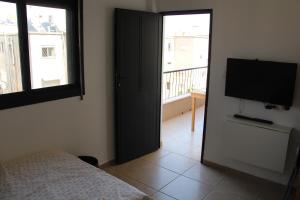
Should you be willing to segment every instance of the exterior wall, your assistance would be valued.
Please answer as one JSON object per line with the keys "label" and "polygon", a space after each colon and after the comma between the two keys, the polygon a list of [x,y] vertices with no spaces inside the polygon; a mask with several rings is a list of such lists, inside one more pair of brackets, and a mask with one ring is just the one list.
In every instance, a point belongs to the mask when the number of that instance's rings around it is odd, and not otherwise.
{"label": "exterior wall", "polygon": [[300,63],[300,28],[299,24],[300,14],[300,1],[296,0],[288,0],[284,1],[278,0],[246,0],[242,1],[236,0],[229,0],[225,2],[221,0],[187,0],[183,1],[179,0],[165,0],[161,1],[157,1],[158,11],[207,9],[212,7],[214,14],[213,18],[212,47],[212,58],[210,76],[210,84],[208,108],[208,119],[206,135],[206,142],[204,154],[204,159],[254,175],[281,183],[287,183],[291,171],[291,167],[295,158],[296,147],[300,144],[300,70],[298,70],[294,101],[294,105],[289,111],[277,110],[265,110],[262,102],[244,101],[244,105],[243,114],[272,120],[276,123],[294,128],[294,132],[290,140],[286,172],[282,174],[258,168],[228,159],[223,153],[224,145],[223,139],[224,135],[223,127],[227,116],[238,113],[239,107],[239,99],[224,97],[225,85],[226,61],[228,57],[253,58],[268,60]]}
{"label": "exterior wall", "polygon": [[208,60],[208,46],[209,42],[208,37],[204,36],[200,37],[201,36],[176,36],[170,37],[165,38],[164,45],[164,71],[176,70],[181,69],[200,67],[207,66]]}
{"label": "exterior wall", "polygon": [[177,68],[181,68],[200,67],[207,66],[208,46],[208,36],[207,38],[203,37],[204,38],[198,37],[192,37],[178,36],[174,38],[174,52],[174,64]]}
{"label": "exterior wall", "polygon": [[[176,100],[169,102],[163,104],[162,109],[162,121],[165,121],[178,116],[187,112],[191,111],[192,107],[191,108],[192,100],[190,96],[186,96]],[[204,98],[200,100],[197,99],[196,102],[196,107],[200,107],[205,105],[205,98]]]}
{"label": "exterior wall", "polygon": [[21,91],[22,89],[21,69],[20,64],[20,56],[19,47],[18,36],[15,34],[2,34],[4,35],[0,35],[0,46],[1,44],[0,51],[0,94],[4,94],[8,93]]}
{"label": "exterior wall", "polygon": [[[29,33],[30,53],[31,70],[32,84],[33,88],[39,88],[43,87],[43,81],[58,80],[60,85],[68,84],[67,63],[66,48],[65,43],[66,45],[66,37],[64,34],[38,33]],[[53,47],[55,50],[55,57],[42,57],[42,47]]]}

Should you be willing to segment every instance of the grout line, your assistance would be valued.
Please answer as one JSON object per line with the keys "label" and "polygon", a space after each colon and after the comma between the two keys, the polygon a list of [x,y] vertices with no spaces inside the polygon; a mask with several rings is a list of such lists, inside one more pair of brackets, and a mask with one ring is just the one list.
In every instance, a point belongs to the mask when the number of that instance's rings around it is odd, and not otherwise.
{"label": "grout line", "polygon": [[[171,183],[177,179],[181,177],[183,177],[187,178],[189,177],[185,177],[183,174],[190,169],[196,165],[195,163],[194,165],[193,165],[187,169],[182,173],[175,172],[177,174],[178,174],[178,176],[166,185],[162,187],[159,191],[160,191],[166,187]],[[173,172],[175,171],[173,171],[164,167],[161,168],[163,168]],[[191,180],[193,180],[192,178]]]}
{"label": "grout line", "polygon": [[163,194],[176,200],[180,200],[172,196],[161,191],[158,191]]}
{"label": "grout line", "polygon": [[[148,186],[150,185],[143,183],[145,182],[142,182],[131,176],[126,174],[124,175],[125,174],[121,174],[115,171],[116,174],[120,176],[122,176],[128,179],[138,182],[138,183],[143,185],[155,191],[155,192],[159,192],[160,191],[156,189],[151,186]],[[121,180],[123,179],[119,178],[116,176],[112,174],[110,174],[116,177]],[[132,185],[124,180],[123,181],[125,182],[130,185]],[[148,194],[147,194],[147,195],[151,196]]]}
{"label": "grout line", "polygon": [[174,178],[176,179],[174,179],[167,184],[161,188],[160,188],[159,192],[162,192],[163,189],[173,182],[177,179],[181,177],[181,175],[178,175]]}
{"label": "grout line", "polygon": [[185,176],[183,177],[188,178],[201,183],[212,187],[215,187],[224,180],[224,177],[221,178],[216,184],[212,184],[204,182],[204,181],[194,178],[189,177],[183,174],[182,176]]}

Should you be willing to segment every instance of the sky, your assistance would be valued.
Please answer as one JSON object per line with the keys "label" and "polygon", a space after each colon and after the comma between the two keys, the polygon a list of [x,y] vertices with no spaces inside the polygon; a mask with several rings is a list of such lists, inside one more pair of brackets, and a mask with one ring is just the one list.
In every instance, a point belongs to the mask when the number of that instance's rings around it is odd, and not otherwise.
{"label": "sky", "polygon": [[31,19],[33,23],[44,22],[49,20],[49,16],[52,16],[53,20],[53,23],[56,24],[61,31],[66,31],[66,11],[65,9],[51,8],[36,6],[27,6],[27,13],[28,19]]}
{"label": "sky", "polygon": [[8,19],[16,22],[16,5],[14,3],[0,2],[0,20],[4,20]]}
{"label": "sky", "polygon": [[[33,6],[29,6],[28,4],[27,9],[27,13],[28,19],[30,19],[35,23],[48,21],[50,14],[53,18],[53,23],[54,23],[58,26],[59,30],[65,31],[66,29],[66,10],[62,9]],[[8,19],[16,23],[17,22],[16,5],[15,3],[11,3],[3,2],[0,1],[0,19],[1,21],[5,21]]]}

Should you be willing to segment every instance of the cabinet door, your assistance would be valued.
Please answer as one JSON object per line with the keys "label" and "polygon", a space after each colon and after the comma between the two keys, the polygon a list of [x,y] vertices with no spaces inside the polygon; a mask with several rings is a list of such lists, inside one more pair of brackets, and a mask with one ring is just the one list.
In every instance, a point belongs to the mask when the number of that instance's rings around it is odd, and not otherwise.
{"label": "cabinet door", "polygon": [[267,129],[229,121],[227,121],[225,127],[224,138],[226,153],[226,155],[232,159],[263,168],[279,172],[283,172],[285,167],[286,156],[289,138],[289,134]]}

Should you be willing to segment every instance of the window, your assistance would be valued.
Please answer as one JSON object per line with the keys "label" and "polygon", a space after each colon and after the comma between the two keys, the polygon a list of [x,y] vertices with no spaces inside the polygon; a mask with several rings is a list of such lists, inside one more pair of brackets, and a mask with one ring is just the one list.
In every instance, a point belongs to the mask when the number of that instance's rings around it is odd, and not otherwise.
{"label": "window", "polygon": [[171,49],[171,43],[168,43],[168,50],[170,53]]}
{"label": "window", "polygon": [[0,42],[0,53],[4,53],[4,42]]}
{"label": "window", "polygon": [[82,0],[25,0],[21,1],[15,0],[0,0],[0,104],[0,109],[31,104],[63,98],[75,96],[82,96],[84,92],[83,74],[82,31]]}
{"label": "window", "polygon": [[42,78],[42,86],[45,87],[50,87],[58,85],[60,85],[60,80],[59,79],[53,80],[43,80]]}
{"label": "window", "polygon": [[49,57],[53,57],[51,58],[55,57],[55,48],[53,47],[43,47],[42,50],[42,57],[46,58]]}
{"label": "window", "polygon": [[[13,93],[19,92],[23,90],[22,83],[21,73],[20,56],[18,51],[15,51],[15,49],[19,49],[19,33],[17,17],[17,8],[15,3],[4,2],[0,2],[0,37],[1,45],[0,49],[2,54],[0,58],[0,95],[8,94]],[[5,52],[5,47],[7,48]]]}

